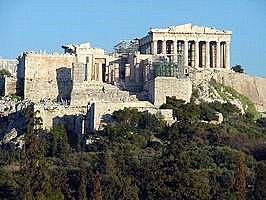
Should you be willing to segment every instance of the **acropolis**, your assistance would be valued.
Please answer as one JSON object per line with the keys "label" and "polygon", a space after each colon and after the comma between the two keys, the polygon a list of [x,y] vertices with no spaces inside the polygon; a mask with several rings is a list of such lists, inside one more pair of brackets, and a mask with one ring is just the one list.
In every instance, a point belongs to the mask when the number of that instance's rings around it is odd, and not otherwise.
{"label": "acropolis", "polygon": [[189,102],[193,91],[193,80],[201,80],[210,76],[223,84],[231,86],[251,99],[259,111],[266,111],[266,97],[265,79],[236,73],[230,69],[230,49],[232,32],[203,26],[197,26],[190,24],[186,24],[165,28],[151,28],[146,36],[129,41],[122,41],[115,45],[113,52],[108,53],[103,49],[92,47],[90,43],[72,44],[63,45],[64,53],[51,53],[27,51],[18,56],[17,61],[12,61],[11,68],[16,70],[15,76],[1,78],[1,89],[2,95],[14,94],[35,103],[34,109],[39,111],[45,128],[50,128],[59,123],[64,123],[72,131],[78,131],[82,133],[100,129],[113,111],[128,107],[155,113],[160,113],[170,124],[173,119],[171,109],[160,109],[161,105],[166,102],[166,97],[174,97]]}

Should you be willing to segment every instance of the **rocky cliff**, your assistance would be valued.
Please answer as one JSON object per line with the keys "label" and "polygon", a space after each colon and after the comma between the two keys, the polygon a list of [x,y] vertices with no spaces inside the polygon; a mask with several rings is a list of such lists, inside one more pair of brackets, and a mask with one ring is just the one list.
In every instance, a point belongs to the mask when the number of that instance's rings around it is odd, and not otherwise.
{"label": "rocky cliff", "polygon": [[255,106],[257,110],[261,112],[265,112],[266,110],[266,78],[255,76],[253,76],[241,73],[237,73],[232,71],[218,71],[213,70],[215,71],[207,71],[195,72],[192,77],[193,82],[195,83],[194,86],[199,86],[198,88],[200,87],[200,83],[204,85],[203,83],[209,82],[212,78],[213,79],[218,83],[222,84],[222,85],[230,87],[237,91],[239,93],[249,98]]}

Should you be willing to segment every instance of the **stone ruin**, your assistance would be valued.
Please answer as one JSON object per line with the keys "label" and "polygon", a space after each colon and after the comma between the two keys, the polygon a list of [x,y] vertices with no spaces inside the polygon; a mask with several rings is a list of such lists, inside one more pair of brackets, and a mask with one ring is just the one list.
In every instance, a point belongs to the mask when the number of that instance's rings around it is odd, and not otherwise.
{"label": "stone ruin", "polygon": [[68,131],[84,134],[101,128],[106,118],[114,111],[127,107],[136,108],[141,111],[148,111],[153,113],[160,112],[170,124],[174,121],[170,110],[159,110],[160,105],[166,102],[166,97],[175,97],[186,101],[190,101],[193,86],[195,82],[211,77],[222,83],[230,86],[249,97],[261,111],[266,110],[266,83],[266,79],[233,73],[230,69],[230,48],[232,32],[188,24],[173,27],[150,29],[147,35],[139,39],[135,39],[128,43],[124,41],[116,45],[113,53],[107,53],[104,49],[94,48],[88,43],[63,45],[64,53],[23,52],[18,58],[16,77],[13,81],[7,80],[3,82],[1,88],[5,87],[4,94],[15,93],[19,96],[34,103],[34,109],[39,111],[44,123],[44,128],[50,128],[60,123],[64,123]]}

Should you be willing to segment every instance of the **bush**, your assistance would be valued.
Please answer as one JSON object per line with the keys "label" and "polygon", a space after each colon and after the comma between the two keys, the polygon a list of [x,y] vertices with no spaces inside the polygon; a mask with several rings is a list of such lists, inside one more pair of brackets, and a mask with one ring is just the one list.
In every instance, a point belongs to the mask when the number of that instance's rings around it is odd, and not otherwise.
{"label": "bush", "polygon": [[11,75],[11,74],[8,70],[4,69],[1,69],[0,72],[0,77],[2,77],[6,75],[6,76],[10,77]]}
{"label": "bush", "polygon": [[241,65],[238,64],[238,65],[233,66],[231,69],[236,72],[239,73],[244,73],[244,70]]}
{"label": "bush", "polygon": [[261,127],[264,128],[266,128],[266,117],[262,117],[262,118],[257,119],[256,123]]}

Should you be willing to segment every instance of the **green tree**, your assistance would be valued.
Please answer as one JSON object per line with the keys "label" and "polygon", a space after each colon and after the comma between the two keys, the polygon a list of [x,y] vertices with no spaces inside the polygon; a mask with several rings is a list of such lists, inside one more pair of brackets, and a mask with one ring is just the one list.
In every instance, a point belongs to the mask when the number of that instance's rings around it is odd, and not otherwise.
{"label": "green tree", "polygon": [[262,200],[266,199],[266,161],[260,161],[257,165],[255,170],[256,172],[255,190],[254,193],[257,200]]}
{"label": "green tree", "polygon": [[0,168],[0,199],[7,200],[15,200],[17,197],[17,193],[18,187],[15,179],[10,172],[2,168]]}
{"label": "green tree", "polygon": [[101,187],[101,179],[99,171],[97,171],[95,177],[94,181],[93,196],[93,200],[102,200]]}
{"label": "green tree", "polygon": [[242,155],[241,155],[237,158],[236,169],[236,176],[235,185],[237,192],[237,199],[240,200],[245,200],[246,198],[246,174],[245,170],[244,159]]}
{"label": "green tree", "polygon": [[51,178],[49,172],[50,164],[44,157],[45,151],[44,144],[42,138],[44,132],[41,128],[42,120],[36,116],[39,113],[34,113],[32,107],[29,107],[27,111],[27,133],[25,134],[24,155],[25,157],[23,161],[23,165],[20,173],[23,177],[21,195],[22,199],[28,200],[39,199],[44,199],[52,195]]}
{"label": "green tree", "polygon": [[52,156],[56,156],[64,160],[68,157],[69,153],[70,147],[68,143],[67,134],[63,124],[59,124],[59,125],[53,128],[50,132],[50,151]]}
{"label": "green tree", "polygon": [[85,161],[81,160],[79,174],[79,199],[82,200],[86,200],[87,198],[87,180],[85,168],[84,162]]}
{"label": "green tree", "polygon": [[11,76],[11,73],[7,70],[5,69],[1,69],[0,72],[0,78],[1,76],[5,76],[5,75],[9,77]]}
{"label": "green tree", "polygon": [[240,73],[244,73],[244,70],[241,65],[237,64],[238,65],[233,66],[231,69],[236,72]]}

